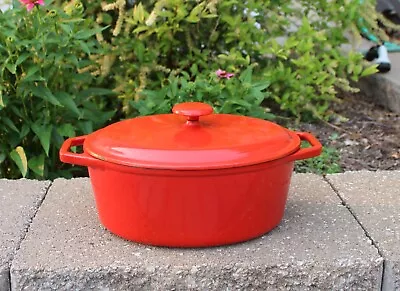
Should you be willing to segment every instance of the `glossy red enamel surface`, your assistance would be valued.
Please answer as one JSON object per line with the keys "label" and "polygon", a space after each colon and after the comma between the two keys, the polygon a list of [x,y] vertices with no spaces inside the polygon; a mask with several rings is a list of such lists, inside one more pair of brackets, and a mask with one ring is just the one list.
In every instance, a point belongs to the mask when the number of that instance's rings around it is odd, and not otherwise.
{"label": "glossy red enamel surface", "polygon": [[[263,235],[278,225],[283,216],[293,167],[293,162],[272,166],[265,165],[245,168],[233,168],[229,170],[211,170],[212,172],[205,175],[204,171],[191,171],[184,173],[175,170],[176,174],[160,170],[154,170],[148,175],[126,173],[106,168],[89,168],[90,175],[100,219],[103,225],[112,232],[126,239],[150,245],[177,247],[203,247],[230,244],[248,240]],[[159,176],[155,173],[160,171]]]}
{"label": "glossy red enamel surface", "polygon": [[259,119],[235,115],[217,114],[211,114],[212,108],[205,104],[197,103],[175,105],[174,110],[177,114],[170,114],[141,117],[127,120],[111,125],[88,136],[84,144],[84,151],[96,158],[113,163],[135,167],[159,169],[191,170],[200,169],[213,169],[245,166],[275,160],[291,154],[299,149],[300,141],[299,137],[294,133],[273,123]]}

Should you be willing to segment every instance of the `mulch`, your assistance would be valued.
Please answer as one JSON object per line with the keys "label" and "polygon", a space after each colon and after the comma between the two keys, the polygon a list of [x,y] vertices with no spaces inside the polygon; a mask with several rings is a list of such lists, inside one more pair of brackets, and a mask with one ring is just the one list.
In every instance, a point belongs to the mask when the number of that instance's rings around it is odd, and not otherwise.
{"label": "mulch", "polygon": [[336,148],[340,154],[340,165],[344,171],[359,170],[400,170],[400,114],[391,112],[379,106],[368,101],[360,94],[344,94],[340,98],[340,102],[332,106],[338,117],[330,123],[302,123],[294,126],[299,130],[312,132],[319,139],[324,146]]}

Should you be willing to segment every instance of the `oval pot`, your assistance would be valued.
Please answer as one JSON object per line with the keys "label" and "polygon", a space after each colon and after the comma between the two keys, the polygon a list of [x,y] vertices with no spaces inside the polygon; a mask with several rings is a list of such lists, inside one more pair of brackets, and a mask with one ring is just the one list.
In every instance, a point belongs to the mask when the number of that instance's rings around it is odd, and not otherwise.
{"label": "oval pot", "polygon": [[277,226],[283,217],[294,161],[320,155],[322,145],[309,133],[296,133],[301,139],[309,142],[311,147],[303,148],[281,159],[254,165],[222,169],[188,170],[184,171],[137,168],[115,164],[97,159],[86,153],[78,154],[71,152],[70,147],[84,144],[85,136],[67,139],[60,150],[60,159],[65,162],[88,167],[99,216],[102,223],[108,230],[125,239],[152,245],[174,247],[201,247],[222,245],[236,243],[258,237],[268,232]]}

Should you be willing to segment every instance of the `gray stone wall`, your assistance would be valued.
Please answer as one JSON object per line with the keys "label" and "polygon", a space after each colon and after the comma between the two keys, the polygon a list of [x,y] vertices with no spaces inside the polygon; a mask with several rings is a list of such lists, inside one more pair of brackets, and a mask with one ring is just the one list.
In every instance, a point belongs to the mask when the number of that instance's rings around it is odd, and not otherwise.
{"label": "gray stone wall", "polygon": [[51,183],[25,180],[0,180],[0,290],[220,290],[400,290],[400,228],[400,171],[387,172],[351,172],[323,177],[310,174],[294,174],[292,181],[284,218],[277,228],[261,237],[247,242],[228,246],[196,249],[162,248],[142,245],[124,240],[107,231],[99,221],[89,179],[58,179]]}

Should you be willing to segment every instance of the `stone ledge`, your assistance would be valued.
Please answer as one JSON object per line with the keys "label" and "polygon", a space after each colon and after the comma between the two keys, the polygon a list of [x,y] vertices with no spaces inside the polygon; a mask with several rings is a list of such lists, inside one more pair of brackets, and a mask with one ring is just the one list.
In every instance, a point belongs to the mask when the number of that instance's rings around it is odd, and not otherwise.
{"label": "stone ledge", "polygon": [[362,172],[349,172],[342,174],[328,175],[328,179],[337,190],[340,195],[377,246],[385,260],[384,280],[382,290],[400,290],[400,171],[374,172],[360,171]]}
{"label": "stone ledge", "polygon": [[25,236],[32,219],[36,213],[43,199],[51,182],[42,182],[23,179],[19,180],[10,180],[0,179],[0,290],[5,291],[10,290],[10,284],[9,280],[10,266],[15,254],[19,247],[21,242]]}
{"label": "stone ledge", "polygon": [[377,74],[360,79],[360,80],[356,86],[360,88],[362,94],[377,104],[381,105],[394,112],[400,113],[400,78],[399,80],[400,72],[400,53],[390,53],[389,57],[391,61],[392,68],[390,72],[382,74]]}
{"label": "stone ledge", "polygon": [[381,285],[383,260],[363,230],[327,182],[322,177],[308,174],[296,174],[293,179],[285,216],[279,227],[263,237],[244,243],[225,247],[198,249],[177,249],[150,247],[123,240],[106,231],[99,223],[88,179],[56,180],[50,189],[11,267],[11,285],[13,290],[84,290],[88,289],[123,290],[251,290],[284,289],[306,290],[311,289],[358,289],[379,290]]}

